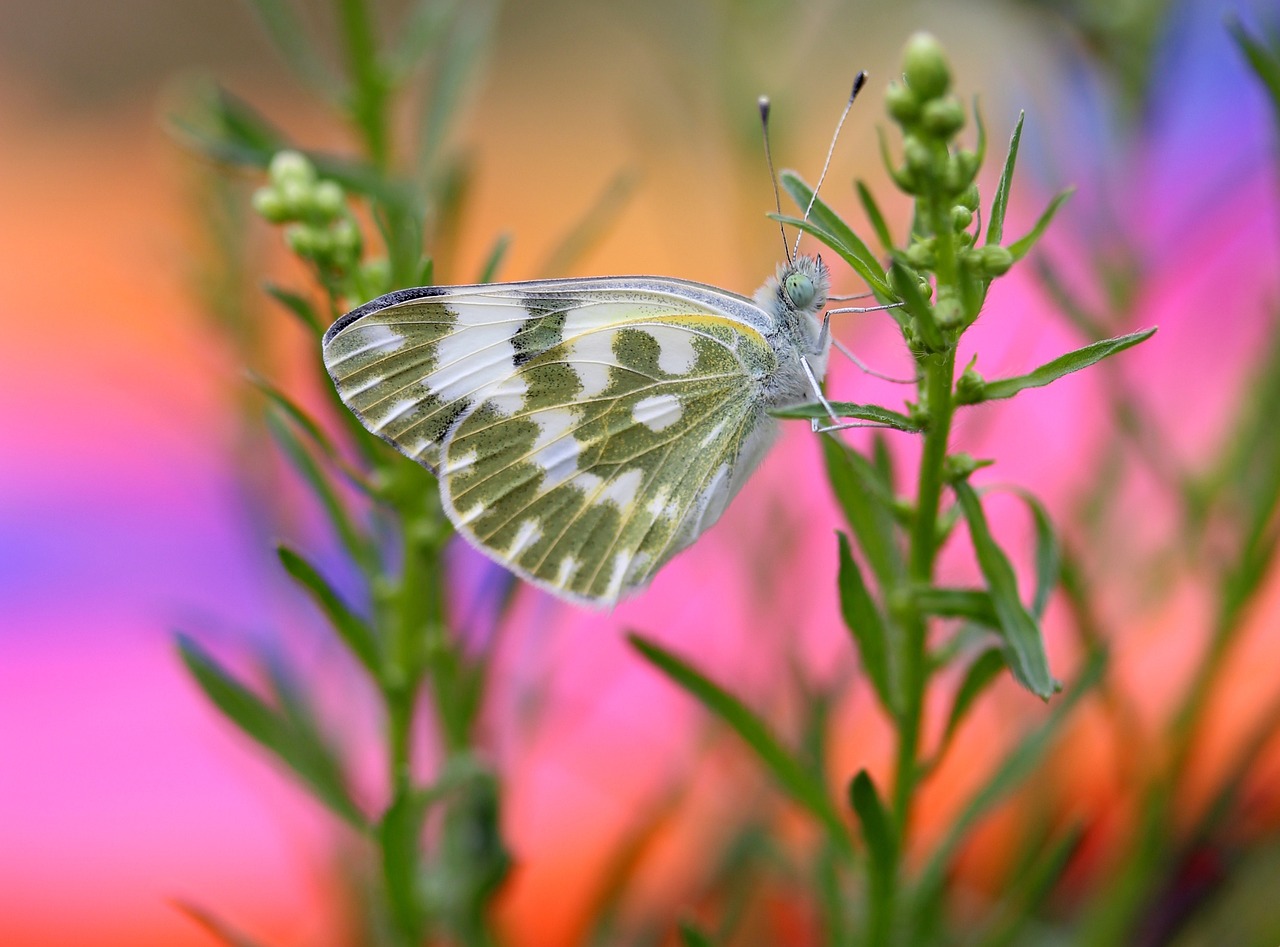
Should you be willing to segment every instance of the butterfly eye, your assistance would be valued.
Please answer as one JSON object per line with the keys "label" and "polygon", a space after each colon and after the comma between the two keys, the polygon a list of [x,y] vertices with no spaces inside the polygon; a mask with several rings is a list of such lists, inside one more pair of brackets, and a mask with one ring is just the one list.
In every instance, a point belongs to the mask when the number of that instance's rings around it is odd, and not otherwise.
{"label": "butterfly eye", "polygon": [[812,281],[807,275],[793,272],[785,278],[784,289],[788,298],[795,307],[802,309],[807,308],[812,302],[815,296],[815,289]]}

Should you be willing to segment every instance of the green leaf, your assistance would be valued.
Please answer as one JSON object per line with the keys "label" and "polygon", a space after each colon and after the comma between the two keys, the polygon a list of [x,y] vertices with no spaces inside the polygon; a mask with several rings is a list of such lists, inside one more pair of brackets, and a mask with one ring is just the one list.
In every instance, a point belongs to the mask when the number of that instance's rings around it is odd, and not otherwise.
{"label": "green leaf", "polygon": [[974,942],[976,947],[1002,947],[1027,942],[1028,926],[1035,921],[1049,896],[1065,871],[1073,854],[1077,851],[1084,834],[1083,826],[1077,823],[1071,825],[1054,841],[1043,840],[1037,847],[1038,855],[1025,868],[1012,876],[1002,898],[1002,905],[999,915]]}
{"label": "green leaf", "polygon": [[860,822],[869,857],[869,867],[873,875],[879,875],[883,881],[891,883],[898,856],[897,841],[892,821],[867,771],[863,769],[858,772],[850,784],[849,794],[852,807]]}
{"label": "green leaf", "polygon": [[349,795],[340,767],[327,748],[318,746],[288,719],[231,675],[202,648],[186,636],[178,635],[177,646],[183,663],[209,701],[243,732],[274,755],[295,773],[329,809],[353,826],[362,829],[366,827],[364,816]]}
{"label": "green leaf", "polygon": [[432,178],[449,131],[466,96],[475,84],[473,80],[483,60],[496,18],[497,4],[494,0],[471,0],[460,5],[448,36],[437,45],[439,59],[426,85],[427,92],[423,97],[424,108],[418,127],[418,170],[421,180],[428,181]]}
{"label": "green leaf", "polygon": [[683,947],[713,947],[713,943],[708,936],[699,929],[688,922],[681,922],[678,926]]}
{"label": "green leaf", "polygon": [[261,943],[251,938],[214,913],[200,905],[182,898],[170,898],[169,903],[173,908],[193,922],[224,947],[264,947]]}
{"label": "green leaf", "polygon": [[315,51],[317,47],[307,34],[300,19],[295,14],[293,5],[285,0],[249,0],[249,4],[260,19],[266,32],[288,66],[304,83],[320,93],[329,101],[336,101],[341,94],[338,82]]}
{"label": "green leaf", "polygon": [[380,645],[375,634],[366,622],[349,609],[336,592],[316,569],[298,553],[283,544],[277,547],[278,556],[285,569],[312,598],[328,619],[346,646],[376,680],[381,680],[383,665]]}
{"label": "green leaf", "polygon": [[952,705],[936,759],[940,760],[970,710],[977,700],[995,680],[1006,664],[1001,650],[993,647],[984,651],[970,663],[953,698]]}
{"label": "green leaf", "polygon": [[548,277],[559,276],[572,270],[584,256],[604,239],[617,223],[635,191],[637,180],[636,173],[623,169],[615,174],[585,212],[553,247],[534,272]]}
{"label": "green leaf", "polygon": [[848,845],[847,833],[828,796],[826,787],[780,743],[761,719],[739,699],[710,680],[682,659],[653,642],[634,632],[627,635],[630,643],[644,658],[728,725],[749,745],[786,793],[823,823],[832,837]]}
{"label": "green leaf", "polygon": [[1253,71],[1265,88],[1270,99],[1276,125],[1280,130],[1280,43],[1273,43],[1273,48],[1269,48],[1247,31],[1237,15],[1229,15],[1226,25],[1233,39]]}
{"label": "green leaf", "polygon": [[929,351],[936,352],[942,351],[945,345],[944,337],[935,320],[932,308],[920,290],[916,273],[896,259],[891,265],[889,274],[895,295],[903,301],[904,308],[914,319],[922,342]]}
{"label": "green leaf", "polygon": [[1074,193],[1074,189],[1068,189],[1055,196],[1029,233],[1023,237],[1011,244],[1007,248],[1015,261],[1022,259],[1038,241],[1047,229],[1052,220],[1063,203]]}
{"label": "green leaf", "polygon": [[1098,683],[1106,664],[1106,652],[1096,651],[1091,655],[1075,681],[1054,707],[1047,720],[1024,736],[1012,750],[1006,754],[996,768],[950,823],[946,833],[931,854],[920,872],[915,890],[915,910],[925,912],[942,891],[949,866],[967,835],[987,812],[1019,786],[1025,778],[1035,771],[1050,748],[1054,738],[1081,698]]}
{"label": "green leaf", "polygon": [[325,328],[309,301],[299,294],[290,291],[271,283],[266,283],[263,288],[289,312],[295,316],[306,328],[318,336],[322,335]]}
{"label": "green leaf", "polygon": [[1015,575],[1009,561],[992,537],[979,498],[967,481],[953,482],[953,488],[968,522],[973,545],[981,570],[986,580],[1003,638],[1008,648],[1007,660],[1014,676],[1022,685],[1041,698],[1048,699],[1055,691],[1055,682],[1050,672],[1040,627],[1019,599]]}
{"label": "green leaf", "polygon": [[891,253],[894,247],[892,236],[885,219],[872,194],[863,181],[857,180],[855,184],[857,192],[867,218],[876,234],[885,254]]}
{"label": "green leaf", "polygon": [[1036,540],[1036,586],[1029,610],[1038,620],[1042,618],[1047,608],[1050,596],[1058,584],[1062,569],[1062,552],[1057,533],[1043,504],[1033,495],[1027,491],[1015,488],[1011,491],[1027,506],[1033,518]]}
{"label": "green leaf", "polygon": [[890,660],[890,650],[885,622],[866,586],[859,567],[852,554],[847,536],[842,532],[837,534],[839,551],[839,587],[842,616],[855,641],[865,671],[883,707],[892,715],[896,715],[901,705],[894,683]]}
{"label": "green leaf", "polygon": [[779,183],[802,211],[812,205],[807,220],[791,218],[787,221],[796,226],[813,225],[814,229],[806,231],[820,238],[849,261],[874,291],[888,293],[884,270],[880,262],[861,239],[853,231],[821,198],[813,199],[813,191],[802,178],[793,171],[785,170],[780,173]]}
{"label": "green leaf", "polygon": [[872,459],[874,468],[884,486],[891,496],[895,488],[896,480],[892,453],[889,449],[887,437],[880,430],[873,433],[873,454]]}
{"label": "green leaf", "polygon": [[823,438],[822,442],[829,482],[847,521],[881,588],[895,588],[904,573],[902,555],[895,538],[894,498],[888,493],[873,467],[863,457],[834,438]]}
{"label": "green leaf", "polygon": [[496,239],[476,282],[484,284],[492,282],[495,278],[513,239],[509,233],[502,233]]}
{"label": "green leaf", "polygon": [[437,53],[448,37],[447,28],[456,13],[459,0],[417,0],[401,26],[386,59],[385,69],[390,83],[397,84]]}
{"label": "green leaf", "polygon": [[969,404],[1009,398],[1026,389],[1046,386],[1066,375],[1090,366],[1108,357],[1142,342],[1154,335],[1157,330],[1153,327],[1126,335],[1096,342],[1061,356],[1039,367],[1026,375],[986,382],[975,395],[962,403]]}
{"label": "green leaf", "polygon": [[248,381],[262,393],[300,430],[327,456],[335,456],[336,452],[329,438],[319,426],[306,412],[279,389],[257,373],[250,370],[247,374]]}
{"label": "green leaf", "polygon": [[[834,401],[829,403],[839,419],[851,418],[868,421],[903,431],[915,433],[922,430],[911,418],[881,406],[848,402]],[[773,416],[788,419],[809,419],[830,420],[826,408],[820,403],[811,403],[784,408],[770,412]]]}
{"label": "green leaf", "polygon": [[893,898],[896,885],[898,850],[896,835],[892,821],[882,802],[872,781],[866,770],[860,770],[851,782],[849,788],[850,803],[859,820],[868,854],[868,944],[884,944],[888,942],[893,922]]}
{"label": "green leaf", "polygon": [[275,410],[269,410],[265,417],[266,427],[295,470],[307,484],[321,505],[345,549],[362,565],[368,565],[372,560],[372,551],[353,522],[335,488],[308,448],[294,433],[290,425],[282,422]]}
{"label": "green leaf", "polygon": [[962,618],[992,628],[998,627],[998,621],[990,593],[981,589],[950,588],[922,586],[912,591],[912,598],[921,613],[942,618]]}
{"label": "green leaf", "polygon": [[999,244],[1003,235],[1003,228],[1024,120],[1026,114],[1020,111],[1018,120],[1012,133],[1004,167],[993,200],[987,231],[986,241],[988,245]]}

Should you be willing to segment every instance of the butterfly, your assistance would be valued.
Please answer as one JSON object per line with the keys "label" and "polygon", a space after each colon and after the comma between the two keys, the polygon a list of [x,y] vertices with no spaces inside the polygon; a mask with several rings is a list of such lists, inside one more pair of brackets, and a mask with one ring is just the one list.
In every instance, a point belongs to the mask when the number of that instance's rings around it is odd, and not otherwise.
{"label": "butterfly", "polygon": [[713,525],[759,463],[778,432],[771,411],[819,400],[832,338],[821,315],[829,299],[830,275],[821,258],[791,255],[751,298],[698,282],[651,276],[577,278],[407,289],[382,296],[340,317],[323,336],[323,360],[341,399],[369,430],[437,475],[444,511],[457,530],[483,553],[540,588],[578,604],[604,608],[647,585],[661,567]]}

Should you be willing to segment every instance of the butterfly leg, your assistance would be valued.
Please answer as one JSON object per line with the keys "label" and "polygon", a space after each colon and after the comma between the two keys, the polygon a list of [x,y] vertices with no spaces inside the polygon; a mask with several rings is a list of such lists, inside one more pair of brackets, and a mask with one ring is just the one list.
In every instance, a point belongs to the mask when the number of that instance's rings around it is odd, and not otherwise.
{"label": "butterfly leg", "polygon": [[908,379],[902,379],[889,376],[872,369],[855,354],[838,340],[833,338],[832,343],[835,348],[867,375],[889,382],[897,384],[917,384],[919,376]]}
{"label": "butterfly leg", "polygon": [[[832,424],[839,424],[840,420],[830,403],[826,398],[814,373],[806,358],[802,356],[800,362],[803,371],[816,397],[825,410]],[[819,433],[821,429],[819,418],[811,418],[811,430],[815,433]]]}

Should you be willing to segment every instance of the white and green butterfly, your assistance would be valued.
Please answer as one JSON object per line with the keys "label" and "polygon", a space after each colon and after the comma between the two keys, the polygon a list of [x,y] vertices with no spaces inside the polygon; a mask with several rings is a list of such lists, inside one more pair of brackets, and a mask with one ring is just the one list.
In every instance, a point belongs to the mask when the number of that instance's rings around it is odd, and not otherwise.
{"label": "white and green butterfly", "polygon": [[484,553],[525,579],[575,603],[602,607],[646,586],[660,567],[714,524],[773,442],[778,424],[769,412],[818,400],[832,341],[822,314],[829,298],[829,273],[821,259],[797,254],[750,298],[697,282],[648,276],[563,279],[408,289],[380,297],[341,317],[324,335],[322,357],[341,398],[367,428],[438,476],[444,510],[459,532]]}

